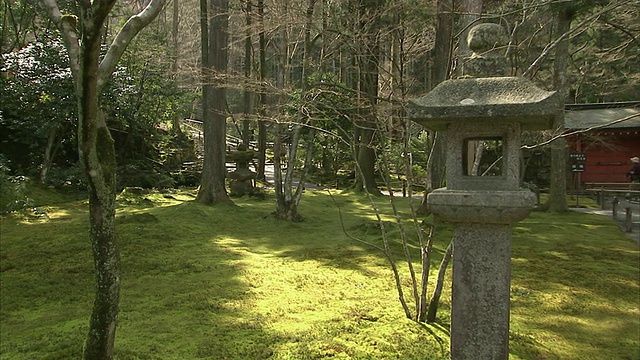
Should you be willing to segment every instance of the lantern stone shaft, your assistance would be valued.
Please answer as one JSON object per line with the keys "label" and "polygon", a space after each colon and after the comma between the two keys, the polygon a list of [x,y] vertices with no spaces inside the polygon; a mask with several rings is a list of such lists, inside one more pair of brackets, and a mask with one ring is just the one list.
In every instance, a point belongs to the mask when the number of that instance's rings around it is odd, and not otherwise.
{"label": "lantern stone shaft", "polygon": [[[447,187],[435,190],[427,195],[427,207],[437,216],[454,224],[454,238],[451,325],[451,358],[455,360],[509,359],[510,266],[512,225],[526,217],[535,205],[535,195],[529,190],[520,188],[520,141],[522,130],[550,129],[558,105],[554,92],[541,90],[526,79],[518,77],[483,77],[449,80],[441,83],[425,96],[409,102],[408,114],[411,119],[429,129],[443,132],[447,146],[446,171]],[[501,39],[492,40],[493,35],[502,33],[496,24],[481,24],[470,30],[470,35],[482,37],[474,42],[469,39],[469,44],[474,53],[464,66],[484,75],[502,61],[494,56]]]}

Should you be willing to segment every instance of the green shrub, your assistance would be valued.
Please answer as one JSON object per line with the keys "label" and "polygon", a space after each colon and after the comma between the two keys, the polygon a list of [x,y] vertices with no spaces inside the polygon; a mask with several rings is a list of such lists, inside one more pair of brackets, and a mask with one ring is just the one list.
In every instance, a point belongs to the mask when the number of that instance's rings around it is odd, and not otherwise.
{"label": "green shrub", "polygon": [[29,193],[28,187],[27,187],[29,180],[26,176],[12,176],[10,171],[9,162],[1,153],[0,156],[0,213],[20,212],[33,207],[33,200],[28,197]]}
{"label": "green shrub", "polygon": [[80,164],[76,163],[65,167],[54,167],[50,170],[47,181],[47,184],[52,186],[57,189],[86,190],[87,188],[86,176]]}

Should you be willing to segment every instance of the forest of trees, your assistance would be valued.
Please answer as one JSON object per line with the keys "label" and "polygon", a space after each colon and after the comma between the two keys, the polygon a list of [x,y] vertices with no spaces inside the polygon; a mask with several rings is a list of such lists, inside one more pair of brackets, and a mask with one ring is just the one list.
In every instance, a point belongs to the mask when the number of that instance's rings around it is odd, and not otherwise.
{"label": "forest of trees", "polygon": [[[638,99],[638,4],[634,1],[510,1],[450,0],[422,2],[392,1],[337,2],[310,0],[306,2],[176,1],[164,6],[156,20],[128,45],[108,82],[103,86],[100,104],[115,144],[118,190],[127,186],[164,187],[201,184],[199,200],[206,203],[231,202],[225,187],[225,135],[233,135],[257,149],[257,179],[263,179],[265,162],[275,162],[277,213],[283,219],[299,219],[296,208],[303,188],[293,186],[292,177],[311,178],[313,182],[377,194],[384,177],[392,176],[402,182],[403,190],[427,191],[444,185],[444,153],[436,135],[406,120],[403,108],[409,98],[421,96],[443,80],[459,77],[468,51],[464,39],[469,28],[479,22],[496,22],[505,28],[510,40],[504,51],[510,63],[510,75],[531,77],[541,88],[559,90],[567,103],[610,102]],[[77,151],[77,107],[64,40],[45,12],[46,8],[25,0],[3,1],[0,39],[2,87],[0,159],[4,176],[24,176],[57,186],[86,187],[86,180]],[[114,4],[101,30],[101,57],[122,27],[126,17],[147,5],[138,1],[108,1]],[[188,150],[189,140],[180,129],[180,118],[204,120],[205,157]],[[551,189],[552,209],[565,209],[563,171],[538,179],[525,179],[535,186]],[[546,167],[562,170],[566,157],[562,138],[544,148]],[[77,3],[61,2],[63,18],[75,24],[79,11]],[[560,117],[554,130],[544,134],[528,134],[525,143],[534,143],[563,131]],[[380,173],[380,155],[389,156],[389,174]],[[195,173],[182,170],[184,161],[196,162]]]}
{"label": "forest of trees", "polygon": [[[305,177],[322,184],[380,195],[380,186],[392,184],[404,192],[427,191],[444,185],[443,148],[436,135],[407,120],[403,111],[408,99],[423,95],[443,80],[460,77],[468,50],[464,40],[469,28],[479,22],[498,23],[505,28],[510,40],[504,50],[512,76],[527,76],[544,89],[560,91],[566,103],[610,102],[636,100],[640,89],[640,4],[632,0],[554,0],[464,1],[359,0],[355,1],[225,0],[119,0],[4,0],[1,7],[0,48],[0,177],[4,211],[13,210],[17,202],[4,203],[27,178],[54,186],[88,189],[92,242],[96,264],[96,300],[84,357],[108,359],[113,347],[119,288],[118,254],[114,239],[116,193],[127,186],[162,188],[185,185],[200,185],[198,200],[207,204],[232,203],[225,186],[226,136],[232,136],[256,149],[257,178],[264,179],[266,162],[275,164],[275,217],[291,221],[302,219],[297,209]],[[552,169],[560,169],[538,186],[551,187],[551,209],[563,210],[566,151],[561,137],[545,149]],[[204,133],[203,160],[194,155],[194,141],[180,123],[185,118],[201,121]],[[564,131],[560,115],[552,131],[526,134],[523,143],[534,144]],[[201,162],[201,174],[195,182],[183,169],[185,163]]]}
{"label": "forest of trees", "polygon": [[[633,1],[401,1],[277,1],[201,2],[175,0],[164,7],[156,20],[130,43],[102,92],[101,105],[116,145],[119,189],[127,186],[162,187],[191,184],[179,171],[184,158],[179,150],[187,144],[176,119],[215,117],[216,133],[227,132],[260,149],[258,172],[261,179],[265,162],[278,155],[292,164],[283,168],[304,172],[316,182],[378,193],[380,153],[390,156],[394,176],[406,177],[402,153],[411,154],[412,182],[422,188],[440,187],[443,182],[438,158],[428,160],[434,135],[405,119],[402,109],[408,98],[421,96],[443,80],[458,77],[465,56],[464,31],[477,22],[495,22],[505,27],[510,38],[507,54],[513,76],[527,75],[544,89],[557,89],[556,51],[563,49],[556,40],[567,40],[564,89],[567,103],[605,102],[638,100],[638,4]],[[77,109],[68,58],[61,36],[41,8],[23,0],[3,1],[0,41],[2,75],[1,142],[2,165],[11,176],[23,175],[56,185],[84,186],[84,177],[78,161],[76,127]],[[117,1],[101,32],[103,54],[129,15],[147,5],[137,1]],[[211,109],[202,106],[203,90],[212,95],[205,103],[216,102]],[[67,3],[70,18],[78,8]],[[538,141],[540,134],[531,134],[530,142]],[[202,5],[209,14],[203,23]],[[272,151],[276,141],[282,151]],[[219,146],[217,158],[225,152]],[[292,184],[283,184],[285,193]]]}

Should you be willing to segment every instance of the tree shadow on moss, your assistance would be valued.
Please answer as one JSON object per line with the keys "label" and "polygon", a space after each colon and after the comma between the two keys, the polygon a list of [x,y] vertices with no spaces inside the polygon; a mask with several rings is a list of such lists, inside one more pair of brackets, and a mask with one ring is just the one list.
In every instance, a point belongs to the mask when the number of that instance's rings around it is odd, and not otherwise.
{"label": "tree shadow on moss", "polygon": [[[176,228],[174,207],[149,207],[145,208],[120,208],[116,225],[121,258],[121,296],[115,355],[116,359],[174,359],[197,358],[258,359],[270,357],[270,345],[278,342],[277,336],[264,331],[262,320],[252,315],[252,299],[247,296],[249,286],[243,277],[243,265],[238,254],[214,243],[215,231],[189,231],[183,228]],[[16,358],[66,359],[80,356],[87,330],[93,296],[93,264],[88,236],[88,220],[83,202],[58,205],[63,216],[26,224],[9,224],[3,219],[1,291],[2,307],[1,346],[3,357]],[[10,260],[14,266],[4,266]]]}

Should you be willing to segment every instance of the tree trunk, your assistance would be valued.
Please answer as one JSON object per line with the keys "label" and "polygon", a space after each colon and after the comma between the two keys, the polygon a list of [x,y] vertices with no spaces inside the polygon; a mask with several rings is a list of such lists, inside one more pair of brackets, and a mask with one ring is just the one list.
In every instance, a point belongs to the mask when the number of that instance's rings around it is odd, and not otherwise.
{"label": "tree trunk", "polygon": [[201,183],[196,200],[206,204],[216,204],[220,203],[233,204],[227,192],[225,185],[226,169],[225,165],[226,129],[226,92],[224,86],[224,75],[227,69],[228,21],[228,0],[205,0],[201,0],[201,10],[202,14],[201,25],[203,74],[205,83],[203,87],[203,119],[204,147],[205,151]]}
{"label": "tree trunk", "polygon": [[92,13],[89,8],[81,8],[80,20],[84,27],[82,37],[76,87],[78,99],[78,135],[79,157],[87,177],[89,187],[90,239],[92,246],[95,270],[95,285],[96,295],[84,350],[84,359],[111,359],[113,355],[117,318],[119,307],[120,277],[120,259],[115,233],[116,163],[116,155],[113,141],[100,108],[100,89],[98,82],[102,22],[98,19],[106,14]]}
{"label": "tree trunk", "polygon": [[[433,66],[431,67],[430,84],[434,87],[438,84],[448,79],[451,69],[453,29],[453,0],[439,0],[437,3],[437,13],[436,36],[434,48],[431,54],[433,61]],[[444,185],[445,174],[446,151],[442,134],[433,133],[432,147],[427,166],[428,174],[426,193],[417,212],[422,213],[427,213],[427,205],[426,201],[428,193]]]}
{"label": "tree trunk", "polygon": [[[310,34],[313,20],[314,11],[316,0],[307,0],[306,21],[304,29],[304,42],[302,58],[302,72],[301,76],[302,80],[301,103],[298,109],[296,117],[296,121],[291,138],[288,155],[288,163],[286,173],[283,180],[280,172],[280,168],[281,161],[279,156],[275,164],[276,178],[276,209],[275,216],[280,219],[290,221],[301,221],[302,218],[298,212],[298,206],[301,199],[305,179],[312,157],[312,148],[315,132],[312,126],[308,133],[306,157],[304,163],[304,169],[299,175],[298,183],[294,191],[293,178],[298,155],[298,148],[300,144],[302,128],[307,121],[305,117],[306,109],[305,99],[309,89],[307,78],[310,65],[311,46],[312,46]],[[277,135],[276,150],[277,152],[280,146],[282,125],[278,125],[279,130]]]}
{"label": "tree trunk", "polygon": [[[283,180],[281,170],[281,156],[274,157],[275,169],[276,174],[275,178],[276,184],[276,210],[274,214],[277,219],[293,222],[303,221],[303,217],[299,214],[298,209],[304,187],[304,182],[312,156],[311,148],[312,146],[312,140],[315,136],[315,131],[310,130],[307,139],[307,147],[306,156],[304,162],[304,168],[299,177],[298,182],[294,189],[293,175],[294,175],[293,167],[295,162],[290,159],[297,159],[297,151],[300,141],[302,127],[299,125],[295,127],[288,153],[288,164],[286,173]],[[280,144],[280,140],[276,140],[276,144]]]}
{"label": "tree trunk", "polygon": [[80,161],[86,174],[89,187],[89,200],[90,240],[92,246],[95,270],[96,292],[91,319],[84,349],[84,358],[89,360],[113,359],[114,345],[119,304],[120,282],[120,261],[115,232],[116,184],[116,156],[114,144],[100,107],[100,97],[103,88],[132,39],[156,17],[165,4],[165,0],[151,0],[143,10],[129,18],[122,27],[105,53],[101,55],[102,35],[105,24],[116,1],[110,0],[78,1],[79,25],[72,16],[63,16],[56,0],[39,0],[51,20],[60,31],[69,54],[69,63],[74,80],[78,109],[78,147]]}
{"label": "tree trunk", "polygon": [[45,149],[43,160],[42,167],[40,174],[40,181],[44,184],[47,180],[47,176],[52,166],[53,158],[55,155],[58,144],[55,143],[55,139],[57,134],[57,128],[54,124],[50,129],[48,137],[47,145]]}
{"label": "tree trunk", "polygon": [[83,37],[83,45],[80,67],[79,110],[78,135],[80,160],[88,176],[89,190],[90,225],[90,238],[92,245],[95,269],[96,293],[84,354],[84,359],[112,359],[113,355],[117,318],[119,307],[120,279],[120,258],[115,233],[116,181],[116,155],[113,140],[107,127],[99,105],[99,92],[96,80],[100,50],[100,38],[88,34]]}
{"label": "tree trunk", "polygon": [[[172,44],[172,55],[173,55],[171,72],[175,82],[175,91],[178,91],[178,69],[180,52],[179,31],[179,0],[173,0],[172,23],[172,34],[171,38]],[[174,135],[180,138],[184,137],[181,127],[182,114],[174,103],[174,113],[171,130]]]}
{"label": "tree trunk", "polygon": [[[114,179],[113,186],[104,184],[98,185],[94,181],[90,181],[90,222],[91,228],[90,237],[92,244],[95,269],[96,292],[90,324],[84,352],[84,359],[111,359],[113,355],[117,318],[119,307],[120,281],[120,266],[119,251],[115,238],[115,167],[112,174],[104,174],[105,178],[110,176]],[[106,152],[113,148],[113,141],[104,127],[99,137],[102,138],[100,147],[102,152]],[[113,165],[115,165],[115,151],[113,151]],[[82,162],[87,163],[86,159]]]}
{"label": "tree trunk", "polygon": [[245,0],[245,23],[246,27],[245,36],[244,73],[246,83],[243,90],[243,102],[245,119],[243,120],[242,139],[244,143],[248,146],[251,138],[251,121],[249,117],[253,112],[253,91],[251,88],[250,82],[252,73],[252,39],[251,34],[252,30],[252,0]]}
{"label": "tree trunk", "polygon": [[470,29],[481,17],[483,5],[483,0],[463,0],[455,3],[457,4],[460,15],[459,20],[459,31],[460,35],[458,43],[458,63],[460,66],[457,70],[457,74],[461,75],[465,75],[464,66],[465,59],[471,54],[471,52],[467,44],[467,36]]}
{"label": "tree trunk", "polygon": [[376,126],[370,122],[366,122],[359,131],[358,142],[358,150],[357,154],[358,172],[361,175],[356,178],[354,190],[359,191],[364,191],[364,190],[373,195],[381,195],[381,192],[377,186],[375,175],[376,154],[374,149],[375,139],[375,130],[363,127]]}
{"label": "tree trunk", "polygon": [[[102,154],[89,161],[84,155],[82,161],[90,172],[95,170],[96,166],[102,169],[102,179],[90,180],[90,191],[89,198],[91,231],[90,236],[92,244],[95,269],[96,292],[88,335],[86,341],[84,353],[84,359],[112,359],[113,355],[117,318],[119,307],[120,281],[120,265],[119,250],[116,242],[115,229],[115,152],[112,139],[106,127],[100,127],[97,137],[96,148]],[[94,165],[96,158],[102,158]]]}
{"label": "tree trunk", "polygon": [[[568,210],[568,204],[566,198],[567,154],[567,146],[565,137],[559,137],[551,143],[550,191],[547,205],[550,211],[555,212],[562,212]],[[554,65],[554,77],[555,87],[559,95],[559,101],[557,113],[554,122],[554,129],[559,135],[565,131],[564,120],[564,106],[567,88],[566,81],[567,62],[569,55],[569,44],[566,38],[556,46],[556,55]],[[571,24],[574,15],[574,11],[571,5],[565,5],[558,11],[557,26],[557,35],[558,37],[570,31]]]}
{"label": "tree trunk", "polygon": [[291,160],[296,157],[298,142],[300,131],[299,126],[295,128],[292,138],[288,153],[288,165],[284,179],[282,172],[282,155],[284,148],[282,141],[282,132],[285,127],[280,124],[276,124],[277,129],[275,137],[274,160],[274,174],[276,205],[276,209],[274,213],[275,218],[282,220],[293,222],[297,222],[302,220],[302,216],[298,213],[296,199],[292,194],[293,168],[295,162]]}
{"label": "tree trunk", "polygon": [[[261,114],[264,114],[267,101],[266,94],[266,87],[264,84],[266,77],[266,44],[264,24],[264,0],[258,0],[257,7],[260,30],[259,35],[259,70],[260,90],[259,101]],[[265,177],[267,138],[267,128],[264,120],[258,120],[258,160],[257,179],[264,180]]]}
{"label": "tree trunk", "polygon": [[366,190],[369,194],[380,195],[381,193],[377,186],[375,176],[376,155],[375,151],[377,128],[376,108],[378,93],[379,52],[380,48],[379,43],[380,14],[383,1],[379,0],[368,1],[362,0],[358,4],[361,17],[359,21],[359,30],[364,43],[360,46],[357,63],[359,72],[358,83],[361,101],[360,108],[360,118],[358,127],[355,132],[356,144],[357,175],[353,190],[360,191]]}

